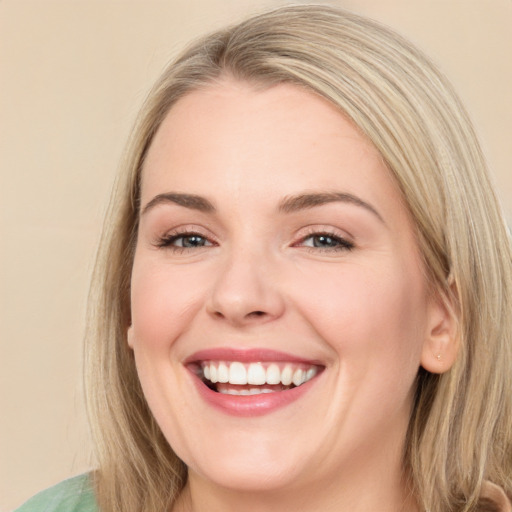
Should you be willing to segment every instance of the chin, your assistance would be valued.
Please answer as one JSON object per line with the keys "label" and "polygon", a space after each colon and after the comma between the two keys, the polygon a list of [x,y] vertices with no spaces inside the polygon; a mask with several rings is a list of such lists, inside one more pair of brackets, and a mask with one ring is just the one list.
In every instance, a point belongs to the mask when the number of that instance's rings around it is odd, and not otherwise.
{"label": "chin", "polygon": [[276,464],[276,460],[270,460],[258,462],[245,457],[241,457],[234,459],[227,457],[221,465],[209,464],[205,464],[206,471],[201,471],[201,467],[196,469],[189,467],[189,470],[199,474],[205,479],[215,485],[229,490],[241,492],[270,492],[284,489],[297,482],[298,478],[297,465],[280,464]]}

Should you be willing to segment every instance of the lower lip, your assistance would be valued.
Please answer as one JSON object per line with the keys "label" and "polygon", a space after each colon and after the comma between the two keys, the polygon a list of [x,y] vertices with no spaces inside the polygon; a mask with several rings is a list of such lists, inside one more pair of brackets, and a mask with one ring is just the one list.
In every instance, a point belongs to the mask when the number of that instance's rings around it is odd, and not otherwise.
{"label": "lower lip", "polygon": [[194,383],[201,397],[210,405],[220,410],[225,413],[236,416],[257,416],[267,414],[290,404],[299,399],[313,387],[320,373],[307,382],[299,386],[292,389],[270,393],[264,393],[253,395],[232,395],[220,393],[212,390],[203,383],[197,376],[193,374]]}

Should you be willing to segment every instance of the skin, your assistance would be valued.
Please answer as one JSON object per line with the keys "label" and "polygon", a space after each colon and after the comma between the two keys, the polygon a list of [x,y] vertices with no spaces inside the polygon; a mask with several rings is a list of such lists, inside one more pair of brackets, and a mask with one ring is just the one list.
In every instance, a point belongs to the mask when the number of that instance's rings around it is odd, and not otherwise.
{"label": "skin", "polygon": [[[420,364],[434,371],[446,371],[451,361],[435,356],[450,343],[451,324],[445,309],[429,295],[412,222],[398,190],[378,152],[338,110],[328,102],[293,85],[281,84],[264,90],[227,78],[180,99],[168,113],[150,148],[142,174],[141,217],[131,283],[132,320],[127,340],[135,355],[139,376],[150,408],[169,443],[189,468],[189,482],[173,510],[215,511],[258,510],[417,511],[403,481],[401,457],[412,401],[414,381]],[[183,362],[198,350],[215,347],[260,348],[278,350],[321,363],[325,369],[300,399],[266,415],[239,418],[211,407],[201,399]],[[312,207],[280,212],[278,205],[289,196],[336,191],[352,195],[370,207],[350,201],[333,201]],[[214,213],[153,198],[169,192],[192,194],[205,198],[216,208]],[[194,232],[201,244],[185,249],[179,245],[192,239],[174,238],[172,245],[162,246],[162,239]],[[322,244],[316,233],[329,233],[331,244]],[[349,250],[338,239],[353,245]]]}

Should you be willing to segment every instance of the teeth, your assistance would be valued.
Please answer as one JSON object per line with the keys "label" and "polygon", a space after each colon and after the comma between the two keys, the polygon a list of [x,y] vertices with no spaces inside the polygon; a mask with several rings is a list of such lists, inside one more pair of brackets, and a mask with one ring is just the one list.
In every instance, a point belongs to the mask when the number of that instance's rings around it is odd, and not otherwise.
{"label": "teeth", "polygon": [[226,383],[229,382],[229,370],[226,364],[221,362],[218,366],[217,376],[218,382],[222,383]]}
{"label": "teeth", "polygon": [[278,365],[276,364],[272,364],[267,368],[266,375],[266,380],[267,384],[276,385],[276,384],[280,384],[281,380],[281,373]]}
{"label": "teeth", "polygon": [[303,370],[299,369],[297,369],[293,374],[293,376],[292,381],[295,386],[299,386],[304,382],[303,379],[304,374]]}
{"label": "teeth", "polygon": [[[239,362],[231,362],[229,369],[229,384],[243,385],[247,384],[247,372],[244,365]],[[210,373],[212,368],[215,365],[210,365]]]}
{"label": "teeth", "polygon": [[232,389],[229,389],[221,391],[221,393],[225,394],[234,395],[240,395],[240,392],[238,390]]}
{"label": "teeth", "polygon": [[281,383],[284,385],[290,385],[292,382],[293,376],[293,372],[292,368],[288,365],[286,365],[283,370],[281,374]]}
{"label": "teeth", "polygon": [[255,364],[250,364],[248,369],[247,376],[247,380],[249,384],[257,385],[261,385],[266,383],[266,372],[261,363],[257,363]]}
{"label": "teeth", "polygon": [[315,376],[317,372],[316,368],[311,368],[307,370],[305,378],[305,381],[307,381],[314,377]]}
{"label": "teeth", "polygon": [[220,388],[218,391],[223,394],[236,395],[238,396],[243,395],[253,395],[260,394],[273,393],[277,391],[271,389],[265,388],[260,388],[240,389],[240,390],[233,388]]}
{"label": "teeth", "polygon": [[[272,385],[299,386],[313,378],[318,372],[318,367],[310,365],[306,366],[289,363],[284,364],[274,363],[263,363],[259,362],[246,364],[235,361],[230,363],[215,361],[211,361],[202,363],[202,372],[205,380],[215,383],[228,383],[234,385],[249,385],[257,386]],[[235,390],[237,394],[254,394],[264,392],[274,392],[274,389],[262,388],[246,388],[242,390]],[[231,394],[232,390],[222,391]]]}

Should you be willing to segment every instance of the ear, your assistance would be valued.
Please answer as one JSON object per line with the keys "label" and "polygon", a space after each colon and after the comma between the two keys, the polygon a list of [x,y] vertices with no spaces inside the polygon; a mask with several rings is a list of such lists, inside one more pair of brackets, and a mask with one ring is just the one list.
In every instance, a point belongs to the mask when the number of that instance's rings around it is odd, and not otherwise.
{"label": "ear", "polygon": [[133,327],[130,323],[130,325],[127,330],[127,343],[129,347],[133,350],[134,346],[134,340]]}
{"label": "ear", "polygon": [[[424,369],[432,373],[440,374],[448,371],[456,361],[460,345],[460,340],[456,305],[451,303],[449,298],[440,296],[440,294],[436,294],[430,301],[428,315],[426,336],[424,341],[421,359],[421,364]],[[452,293],[452,297],[456,297],[456,293]]]}

